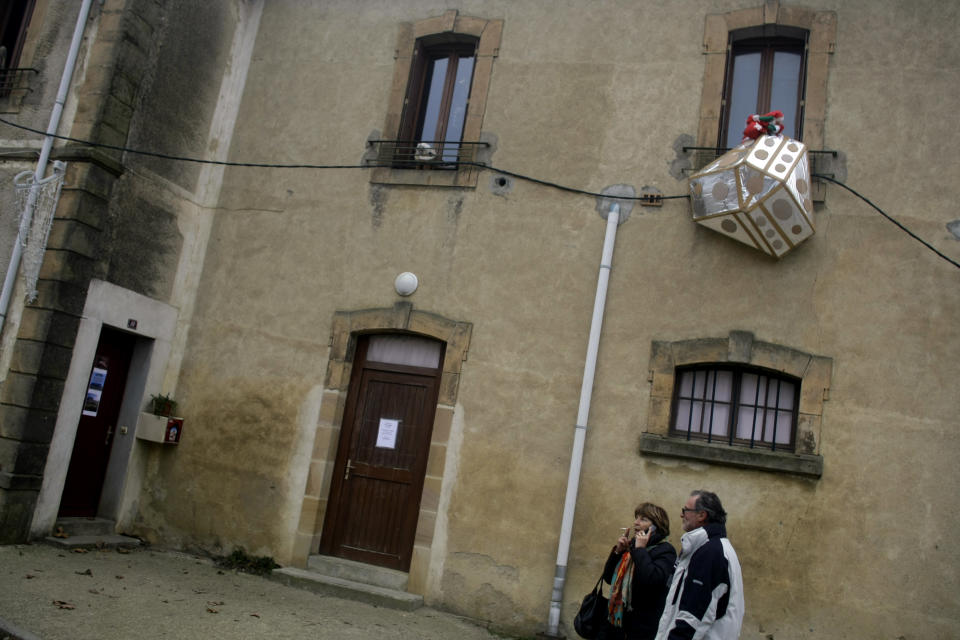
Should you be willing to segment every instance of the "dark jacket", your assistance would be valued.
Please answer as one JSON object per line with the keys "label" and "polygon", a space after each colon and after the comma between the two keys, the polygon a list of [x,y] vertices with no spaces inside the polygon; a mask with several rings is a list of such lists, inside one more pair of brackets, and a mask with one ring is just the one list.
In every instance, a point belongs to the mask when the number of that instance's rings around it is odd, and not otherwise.
{"label": "dark jacket", "polygon": [[[632,541],[630,548],[623,553],[630,553],[634,564],[631,600],[632,609],[624,612],[624,631],[627,638],[641,640],[654,638],[663,609],[677,555],[675,550],[659,531],[646,548],[637,548]],[[611,584],[615,578],[616,569],[623,554],[612,551],[605,565],[603,576],[605,581]]]}

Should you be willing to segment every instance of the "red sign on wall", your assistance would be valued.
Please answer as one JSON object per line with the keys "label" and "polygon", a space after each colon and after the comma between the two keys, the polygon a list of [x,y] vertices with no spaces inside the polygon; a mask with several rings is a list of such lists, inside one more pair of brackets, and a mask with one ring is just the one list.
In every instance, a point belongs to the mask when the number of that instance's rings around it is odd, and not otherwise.
{"label": "red sign on wall", "polygon": [[183,419],[179,418],[168,418],[164,438],[164,442],[168,444],[178,444],[182,433]]}

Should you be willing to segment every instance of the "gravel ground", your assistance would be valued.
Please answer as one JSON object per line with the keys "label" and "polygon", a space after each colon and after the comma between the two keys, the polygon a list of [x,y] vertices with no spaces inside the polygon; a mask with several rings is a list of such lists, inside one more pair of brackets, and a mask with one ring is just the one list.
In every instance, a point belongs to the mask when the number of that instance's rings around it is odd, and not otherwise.
{"label": "gravel ground", "polygon": [[501,638],[470,620],[424,607],[410,613],[304,591],[260,577],[217,568],[210,560],[178,552],[143,549],[122,553],[115,550],[92,550],[82,554],[43,544],[0,546],[0,639],[11,637],[26,640],[115,640],[164,638],[297,639],[349,639],[486,640]]}

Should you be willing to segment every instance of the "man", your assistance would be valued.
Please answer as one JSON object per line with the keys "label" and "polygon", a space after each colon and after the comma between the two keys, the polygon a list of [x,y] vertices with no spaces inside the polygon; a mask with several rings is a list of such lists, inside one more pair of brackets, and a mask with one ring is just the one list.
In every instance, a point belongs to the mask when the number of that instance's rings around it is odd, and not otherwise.
{"label": "man", "polygon": [[685,532],[681,539],[681,552],[676,565],[664,612],[661,618],[656,640],[735,640],[739,638],[744,612],[744,603],[741,570],[735,551],[726,536],[726,513],[715,493],[699,490],[692,492],[681,512],[682,527]]}

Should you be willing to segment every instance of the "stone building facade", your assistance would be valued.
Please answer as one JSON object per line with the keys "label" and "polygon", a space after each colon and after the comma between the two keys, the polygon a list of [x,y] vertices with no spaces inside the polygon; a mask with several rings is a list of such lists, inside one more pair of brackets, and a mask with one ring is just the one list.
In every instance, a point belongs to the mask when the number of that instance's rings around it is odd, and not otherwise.
{"label": "stone building facade", "polygon": [[[557,576],[562,577],[560,628],[570,634],[578,600],[593,585],[610,545],[643,499],[667,507],[679,546],[679,508],[693,488],[717,491],[730,515],[727,529],[743,565],[747,607],[743,638],[949,637],[960,618],[957,550],[947,540],[957,506],[958,397],[951,383],[960,371],[958,270],[960,254],[952,192],[960,161],[947,152],[960,141],[942,115],[960,101],[960,49],[953,32],[960,10],[953,3],[725,0],[701,2],[306,1],[105,0],[92,5],[58,135],[52,157],[68,164],[34,303],[15,290],[0,339],[0,539],[7,543],[43,537],[69,512],[93,514],[156,544],[223,553],[237,547],[301,568],[316,554],[344,557],[408,573],[407,590],[436,605],[527,636],[546,629]],[[777,87],[776,53],[798,62],[796,118],[817,172],[855,188],[929,244],[921,245],[851,192],[823,178],[812,184],[814,235],[778,260],[692,222],[687,195],[689,174],[717,153],[724,131],[743,126],[731,116],[738,58]],[[31,1],[17,65],[32,70],[0,104],[0,178],[34,167],[44,131],[81,2]],[[80,447],[97,369],[111,382],[124,372],[97,473]],[[144,410],[157,394],[172,394],[183,422],[177,445],[148,439]],[[581,393],[598,283],[609,277],[587,418]],[[2,256],[10,256],[18,212],[3,187]],[[602,260],[612,203],[621,210],[612,257]],[[565,510],[571,461],[582,455],[574,511]],[[418,287],[402,296],[394,283],[401,272],[415,273]],[[763,413],[774,432],[746,428],[747,416]]]}

